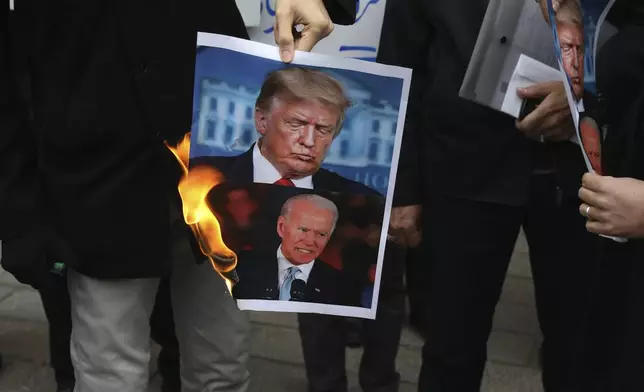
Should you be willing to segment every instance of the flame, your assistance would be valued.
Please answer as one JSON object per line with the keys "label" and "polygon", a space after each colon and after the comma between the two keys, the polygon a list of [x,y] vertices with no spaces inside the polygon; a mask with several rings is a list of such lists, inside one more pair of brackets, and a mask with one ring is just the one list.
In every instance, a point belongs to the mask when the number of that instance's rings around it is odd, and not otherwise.
{"label": "flame", "polygon": [[223,240],[219,222],[207,203],[207,198],[209,191],[225,180],[223,175],[213,167],[207,166],[198,166],[188,169],[191,133],[189,131],[176,147],[166,145],[179,161],[183,171],[178,187],[183,206],[183,214],[185,222],[190,226],[199,244],[201,251],[210,261],[213,267],[225,280],[229,293],[232,293],[232,288],[237,280],[235,269],[237,262],[237,255],[227,247]]}

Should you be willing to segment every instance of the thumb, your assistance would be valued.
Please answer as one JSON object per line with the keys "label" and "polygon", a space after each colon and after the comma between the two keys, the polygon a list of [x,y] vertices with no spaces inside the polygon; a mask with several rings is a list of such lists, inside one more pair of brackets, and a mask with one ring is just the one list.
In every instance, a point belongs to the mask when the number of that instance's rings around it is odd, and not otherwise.
{"label": "thumb", "polygon": [[280,57],[283,62],[290,62],[293,60],[294,44],[294,38],[292,33],[293,23],[293,14],[290,12],[286,12],[282,13],[280,12],[276,14],[274,34],[276,43],[279,47]]}

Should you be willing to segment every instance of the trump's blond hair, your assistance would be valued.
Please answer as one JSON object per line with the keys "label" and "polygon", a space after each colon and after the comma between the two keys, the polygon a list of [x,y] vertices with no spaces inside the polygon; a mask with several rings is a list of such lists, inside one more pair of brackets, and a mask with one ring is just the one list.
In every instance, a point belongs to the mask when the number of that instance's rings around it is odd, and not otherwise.
{"label": "trump's blond hair", "polygon": [[341,130],[346,111],[352,104],[340,82],[327,73],[313,69],[295,66],[291,66],[271,72],[266,76],[255,105],[256,109],[266,112],[270,111],[276,99],[291,103],[301,101],[311,101],[316,102],[326,107],[331,108],[339,113],[339,119],[335,129],[335,136]]}

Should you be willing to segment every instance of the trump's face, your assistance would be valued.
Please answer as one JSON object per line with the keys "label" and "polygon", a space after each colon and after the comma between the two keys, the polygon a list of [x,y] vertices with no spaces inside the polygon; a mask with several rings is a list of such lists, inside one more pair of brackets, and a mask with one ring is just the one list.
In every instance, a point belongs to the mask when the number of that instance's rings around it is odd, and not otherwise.
{"label": "trump's face", "polygon": [[334,138],[336,127],[341,114],[337,111],[316,102],[302,101],[290,103],[277,100],[272,103],[270,111],[266,112],[258,109],[256,113],[256,126],[259,132],[263,137],[260,148],[262,153],[275,167],[284,178],[300,178],[312,175],[318,171]]}
{"label": "trump's face", "polygon": [[290,211],[287,217],[280,216],[277,225],[277,231],[282,240],[282,253],[292,264],[297,265],[308,264],[317,258],[321,254],[329,240],[333,230],[334,216],[331,211],[318,207],[314,203],[307,201],[294,201]]}
{"label": "trump's face", "polygon": [[562,56],[563,67],[569,77],[572,85],[572,89],[574,94],[578,100],[582,98],[584,87],[584,40],[583,31],[578,25],[567,23],[560,23],[557,28]]}

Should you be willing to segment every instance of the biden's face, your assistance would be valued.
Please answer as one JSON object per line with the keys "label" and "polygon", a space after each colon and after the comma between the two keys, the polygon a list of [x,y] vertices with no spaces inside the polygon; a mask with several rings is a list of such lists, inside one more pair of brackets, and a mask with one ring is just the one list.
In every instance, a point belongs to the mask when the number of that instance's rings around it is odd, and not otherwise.
{"label": "biden's face", "polygon": [[276,99],[271,105],[271,109],[267,112],[257,109],[256,114],[256,125],[259,132],[263,137],[260,148],[262,153],[285,178],[300,178],[312,175],[318,171],[333,140],[340,115],[338,111],[313,101],[284,102]]}
{"label": "biden's face", "polygon": [[293,202],[291,210],[287,217],[279,216],[277,227],[278,234],[282,240],[282,252],[288,261],[295,265],[307,264],[319,257],[330,239],[333,230],[334,218],[334,214],[329,210],[317,207],[315,204],[309,201],[300,200]]}

